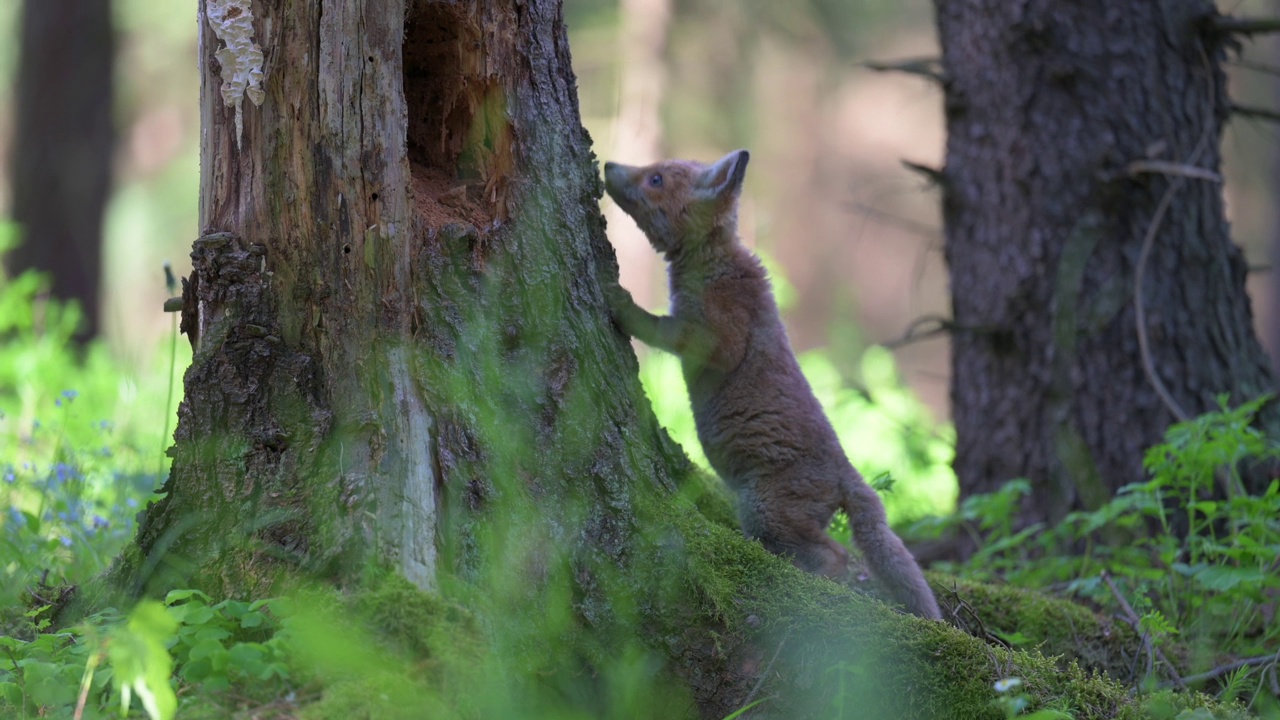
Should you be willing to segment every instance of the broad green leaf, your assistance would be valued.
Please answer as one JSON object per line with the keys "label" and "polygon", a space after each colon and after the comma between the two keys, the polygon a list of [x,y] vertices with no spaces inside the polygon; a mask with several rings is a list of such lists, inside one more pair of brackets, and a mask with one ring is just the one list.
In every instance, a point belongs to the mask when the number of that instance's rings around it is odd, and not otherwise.
{"label": "broad green leaf", "polygon": [[196,661],[208,658],[218,654],[225,653],[225,650],[220,642],[211,639],[201,641],[191,648],[189,655],[190,661]]}
{"label": "broad green leaf", "polygon": [[204,627],[197,630],[192,637],[195,641],[193,645],[210,642],[214,642],[221,646],[221,641],[231,637],[231,632],[222,627]]}
{"label": "broad green leaf", "polygon": [[1218,566],[1211,566],[1195,574],[1194,579],[1206,588],[1217,591],[1226,592],[1241,584],[1257,583],[1265,579],[1265,573],[1255,568],[1234,568]]}
{"label": "broad green leaf", "polygon": [[166,594],[164,601],[166,605],[172,605],[183,600],[186,600],[192,597],[197,597],[203,600],[206,604],[211,602],[211,598],[203,592],[195,589],[180,589],[171,591]]}
{"label": "broad green leaf", "polygon": [[120,692],[122,712],[127,712],[133,696],[135,692],[151,720],[172,720],[178,702],[170,683],[173,662],[165,645],[174,637],[178,624],[163,604],[155,601],[141,601],[134,609],[124,627],[113,628],[110,633],[110,641],[107,647],[109,662],[114,671],[114,681]]}

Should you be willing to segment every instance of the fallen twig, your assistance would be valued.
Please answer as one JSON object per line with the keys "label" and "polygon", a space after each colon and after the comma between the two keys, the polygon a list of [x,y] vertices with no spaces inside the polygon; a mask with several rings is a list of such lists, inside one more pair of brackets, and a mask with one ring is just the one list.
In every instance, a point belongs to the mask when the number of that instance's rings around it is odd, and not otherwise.
{"label": "fallen twig", "polygon": [[[1264,666],[1271,664],[1280,664],[1280,650],[1278,653],[1240,660],[1214,668],[1208,671],[1181,679],[1186,683],[1194,683],[1214,679],[1238,669],[1245,667]],[[1185,684],[1179,687],[1185,688]],[[1167,687],[1166,683],[1162,688]]]}
{"label": "fallen twig", "polygon": [[[950,332],[955,326],[951,320],[942,316],[934,314],[928,314],[915,319],[910,323],[902,336],[894,340],[883,342],[882,346],[888,349],[896,349],[917,342]],[[922,330],[921,328],[930,323],[935,323],[932,327]]]}
{"label": "fallen twig", "polygon": [[901,72],[916,75],[943,84],[946,80],[946,74],[942,69],[942,62],[940,58],[934,57],[919,57],[892,61],[868,61],[863,63],[864,67],[877,72]]}
{"label": "fallen twig", "polygon": [[1173,175],[1195,179],[1199,179],[1217,183],[1223,182],[1222,175],[1207,169],[1192,165],[1160,160],[1146,159],[1132,162],[1127,166],[1127,172],[1131,175],[1146,173]]}
{"label": "fallen twig", "polygon": [[1140,630],[1140,619],[1132,607],[1113,582],[1108,572],[1103,571],[1101,577],[1120,606],[1126,617],[1136,631],[1140,632],[1144,649],[1148,655],[1148,673],[1150,673],[1153,664],[1151,660],[1152,656],[1157,657],[1168,669],[1173,683],[1181,689],[1186,689],[1186,685],[1174,666],[1164,654],[1162,650],[1154,645],[1149,634]]}

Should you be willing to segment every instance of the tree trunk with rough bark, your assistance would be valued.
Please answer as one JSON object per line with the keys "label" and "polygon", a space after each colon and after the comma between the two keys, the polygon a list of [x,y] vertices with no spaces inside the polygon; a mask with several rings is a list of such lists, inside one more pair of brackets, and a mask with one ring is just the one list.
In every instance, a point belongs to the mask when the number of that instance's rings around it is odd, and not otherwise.
{"label": "tree trunk with rough bark", "polygon": [[[521,612],[541,612],[538,589],[559,566],[573,567],[575,602],[602,643],[620,625],[605,589],[632,597],[666,597],[648,583],[667,564],[687,565],[682,548],[668,549],[677,486],[691,466],[656,424],[638,383],[634,355],[609,320],[600,286],[618,274],[597,206],[602,190],[579,115],[560,5],[556,0],[388,3],[286,1],[267,6],[233,0],[201,6],[202,126],[201,238],[194,243],[192,276],[184,283],[182,326],[194,344],[164,498],[146,513],[135,548],[116,568],[115,579],[139,593],[193,585],[227,597],[263,596],[286,576],[321,576],[346,586],[384,568],[430,591],[445,577],[480,581],[495,567],[530,577]],[[712,652],[700,637],[680,638],[687,626],[703,632],[725,622],[693,618],[700,605],[691,601],[656,613],[644,624],[672,658],[670,674],[706,673],[690,693],[700,706],[728,713],[755,681],[732,668],[746,639],[726,640]],[[262,61],[261,105],[253,104],[255,62]],[[225,51],[217,30],[233,41]]]}
{"label": "tree trunk with rough bark", "polygon": [[[193,274],[184,291],[183,327],[196,346],[181,408],[168,497],[151,512],[139,541],[144,554],[182,557],[225,594],[254,589],[280,563],[349,574],[368,561],[389,563],[422,588],[435,585],[441,517],[452,518],[451,533],[466,532],[469,514],[480,513],[500,485],[515,479],[541,493],[587,495],[602,505],[594,533],[629,519],[617,508],[632,484],[670,490],[682,463],[639,400],[633,362],[603,309],[598,278],[616,273],[596,205],[600,187],[580,121],[557,2],[425,2],[376,8],[350,0],[324,3],[286,2],[251,20],[266,63],[261,107],[242,101],[243,134],[237,137],[236,109],[224,105],[217,40],[209,14],[202,18],[203,116],[201,238],[195,242]],[[446,560],[450,568],[466,561],[463,550]]]}
{"label": "tree trunk with rough bark", "polygon": [[[1220,67],[1223,37],[1213,34],[1214,5],[1204,0],[1109,4],[1033,1],[1012,6],[992,0],[936,0],[938,30],[943,50],[948,146],[943,178],[947,260],[950,266],[954,315],[952,402],[957,434],[956,469],[963,495],[992,491],[1010,478],[1028,477],[1034,489],[1023,508],[1024,522],[1054,522],[1072,510],[1099,507],[1118,487],[1143,480],[1142,456],[1172,421],[1216,408],[1219,393],[1236,405],[1274,388],[1267,359],[1253,331],[1242,253],[1231,241],[1223,212],[1219,144],[1227,113],[1226,86]],[[1274,430],[1278,413],[1272,407],[1262,418]],[[1260,473],[1251,489],[1265,487]]]}
{"label": "tree trunk with rough bark", "polygon": [[16,121],[11,168],[14,220],[22,227],[21,244],[8,255],[7,267],[14,275],[30,268],[51,274],[53,295],[78,302],[85,316],[77,337],[87,339],[97,335],[99,324],[102,223],[112,175],[114,120],[112,111],[114,43],[110,0],[27,0],[22,8],[21,41],[14,106]]}
{"label": "tree trunk with rough bark", "polygon": [[[1268,323],[1264,331],[1263,342],[1269,352],[1274,373],[1280,366],[1280,281],[1273,271],[1268,277],[1266,298]],[[1280,203],[1272,203],[1269,214],[1269,260],[1271,268],[1280,268]],[[1280,190],[1280,144],[1273,143],[1269,145],[1270,157],[1268,180],[1273,193]],[[1280,75],[1269,76],[1270,98],[1273,107],[1280,107]],[[1273,42],[1269,57],[1272,66],[1280,62],[1280,42]],[[1272,0],[1267,7],[1273,15],[1280,16],[1280,0]]]}

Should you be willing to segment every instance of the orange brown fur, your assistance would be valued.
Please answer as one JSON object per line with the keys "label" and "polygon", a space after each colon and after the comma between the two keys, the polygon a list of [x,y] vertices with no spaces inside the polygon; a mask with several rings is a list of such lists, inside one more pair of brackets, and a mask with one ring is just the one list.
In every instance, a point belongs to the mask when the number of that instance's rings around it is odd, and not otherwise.
{"label": "orange brown fur", "polygon": [[605,163],[608,195],[635,219],[652,244],[669,262],[671,316],[659,317],[642,310],[620,286],[609,288],[609,302],[616,321],[629,335],[680,356],[700,441],[713,468],[737,493],[742,531],[771,551],[791,558],[798,567],[837,579],[847,574],[848,551],[825,532],[837,507],[849,515],[854,539],[874,573],[913,614],[939,620],[938,605],[914,558],[888,526],[881,501],[847,459],[830,424],[800,370],[790,346],[763,265],[737,238],[737,202],[749,154],[740,150],[709,166],[687,161],[669,161],[641,168]]}

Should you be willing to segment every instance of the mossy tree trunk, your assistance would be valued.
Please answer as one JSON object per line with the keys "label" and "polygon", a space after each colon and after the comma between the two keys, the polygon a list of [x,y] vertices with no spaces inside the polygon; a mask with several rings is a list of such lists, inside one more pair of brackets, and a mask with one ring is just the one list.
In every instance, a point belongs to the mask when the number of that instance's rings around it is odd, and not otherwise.
{"label": "mossy tree trunk", "polygon": [[[944,180],[944,212],[954,314],[952,404],[957,433],[956,467],[963,495],[991,491],[1009,479],[1025,476],[1035,488],[1024,507],[1024,522],[1054,522],[1072,510],[1099,507],[1121,486],[1143,480],[1142,457],[1172,421],[1216,408],[1215,395],[1228,394],[1233,405],[1273,389],[1268,360],[1255,336],[1245,285],[1246,263],[1229,236],[1223,208],[1219,145],[1227,110],[1226,83],[1220,67],[1223,37],[1214,33],[1215,8],[1208,0],[1112,4],[1033,2],[1010,6],[993,0],[936,0],[938,30],[943,50],[948,140]],[[1274,405],[1263,417],[1270,429],[1280,428]],[[1261,472],[1249,480],[1259,490],[1268,480]]]}
{"label": "mossy tree trunk", "polygon": [[154,565],[181,558],[182,577],[228,594],[258,591],[278,567],[305,567],[347,578],[369,562],[387,563],[424,588],[435,584],[443,515],[462,520],[484,507],[502,471],[543,492],[596,494],[602,506],[599,531],[631,523],[624,498],[641,489],[673,488],[672,470],[682,463],[639,401],[633,359],[603,310],[599,279],[617,274],[596,206],[601,190],[577,106],[559,5],[555,2],[429,2],[376,4],[336,0],[258,5],[253,27],[266,61],[261,107],[242,102],[243,132],[238,138],[234,108],[224,105],[217,39],[206,16],[201,21],[203,126],[200,239],[195,242],[193,274],[184,291],[183,326],[197,349],[186,379],[167,498],[149,512],[139,546]]}
{"label": "mossy tree trunk", "polygon": [[[165,498],[147,511],[134,549],[115,570],[115,579],[139,593],[192,585],[222,596],[262,597],[300,573],[351,586],[389,569],[430,590],[445,577],[482,579],[494,566],[529,575],[525,612],[543,611],[534,600],[564,554],[573,570],[575,603],[604,647],[618,621],[604,589],[621,583],[629,597],[661,598],[652,563],[638,571],[639,557],[677,556],[662,550],[688,461],[656,424],[638,383],[634,354],[608,318],[600,286],[618,273],[598,209],[602,188],[579,114],[559,0],[384,3],[345,0],[230,3],[201,16],[202,118],[201,238],[194,243],[192,276],[184,283],[182,326],[196,348],[185,386]],[[661,632],[677,673],[704,675],[691,694],[711,708],[733,708],[755,681],[724,669],[741,639],[707,651],[705,638],[676,642],[699,608],[694,603],[645,624],[654,643]],[[253,43],[261,46],[264,72],[260,106],[246,93],[238,109],[224,104],[224,73],[254,68]],[[214,24],[237,33],[234,49],[221,55]]]}

